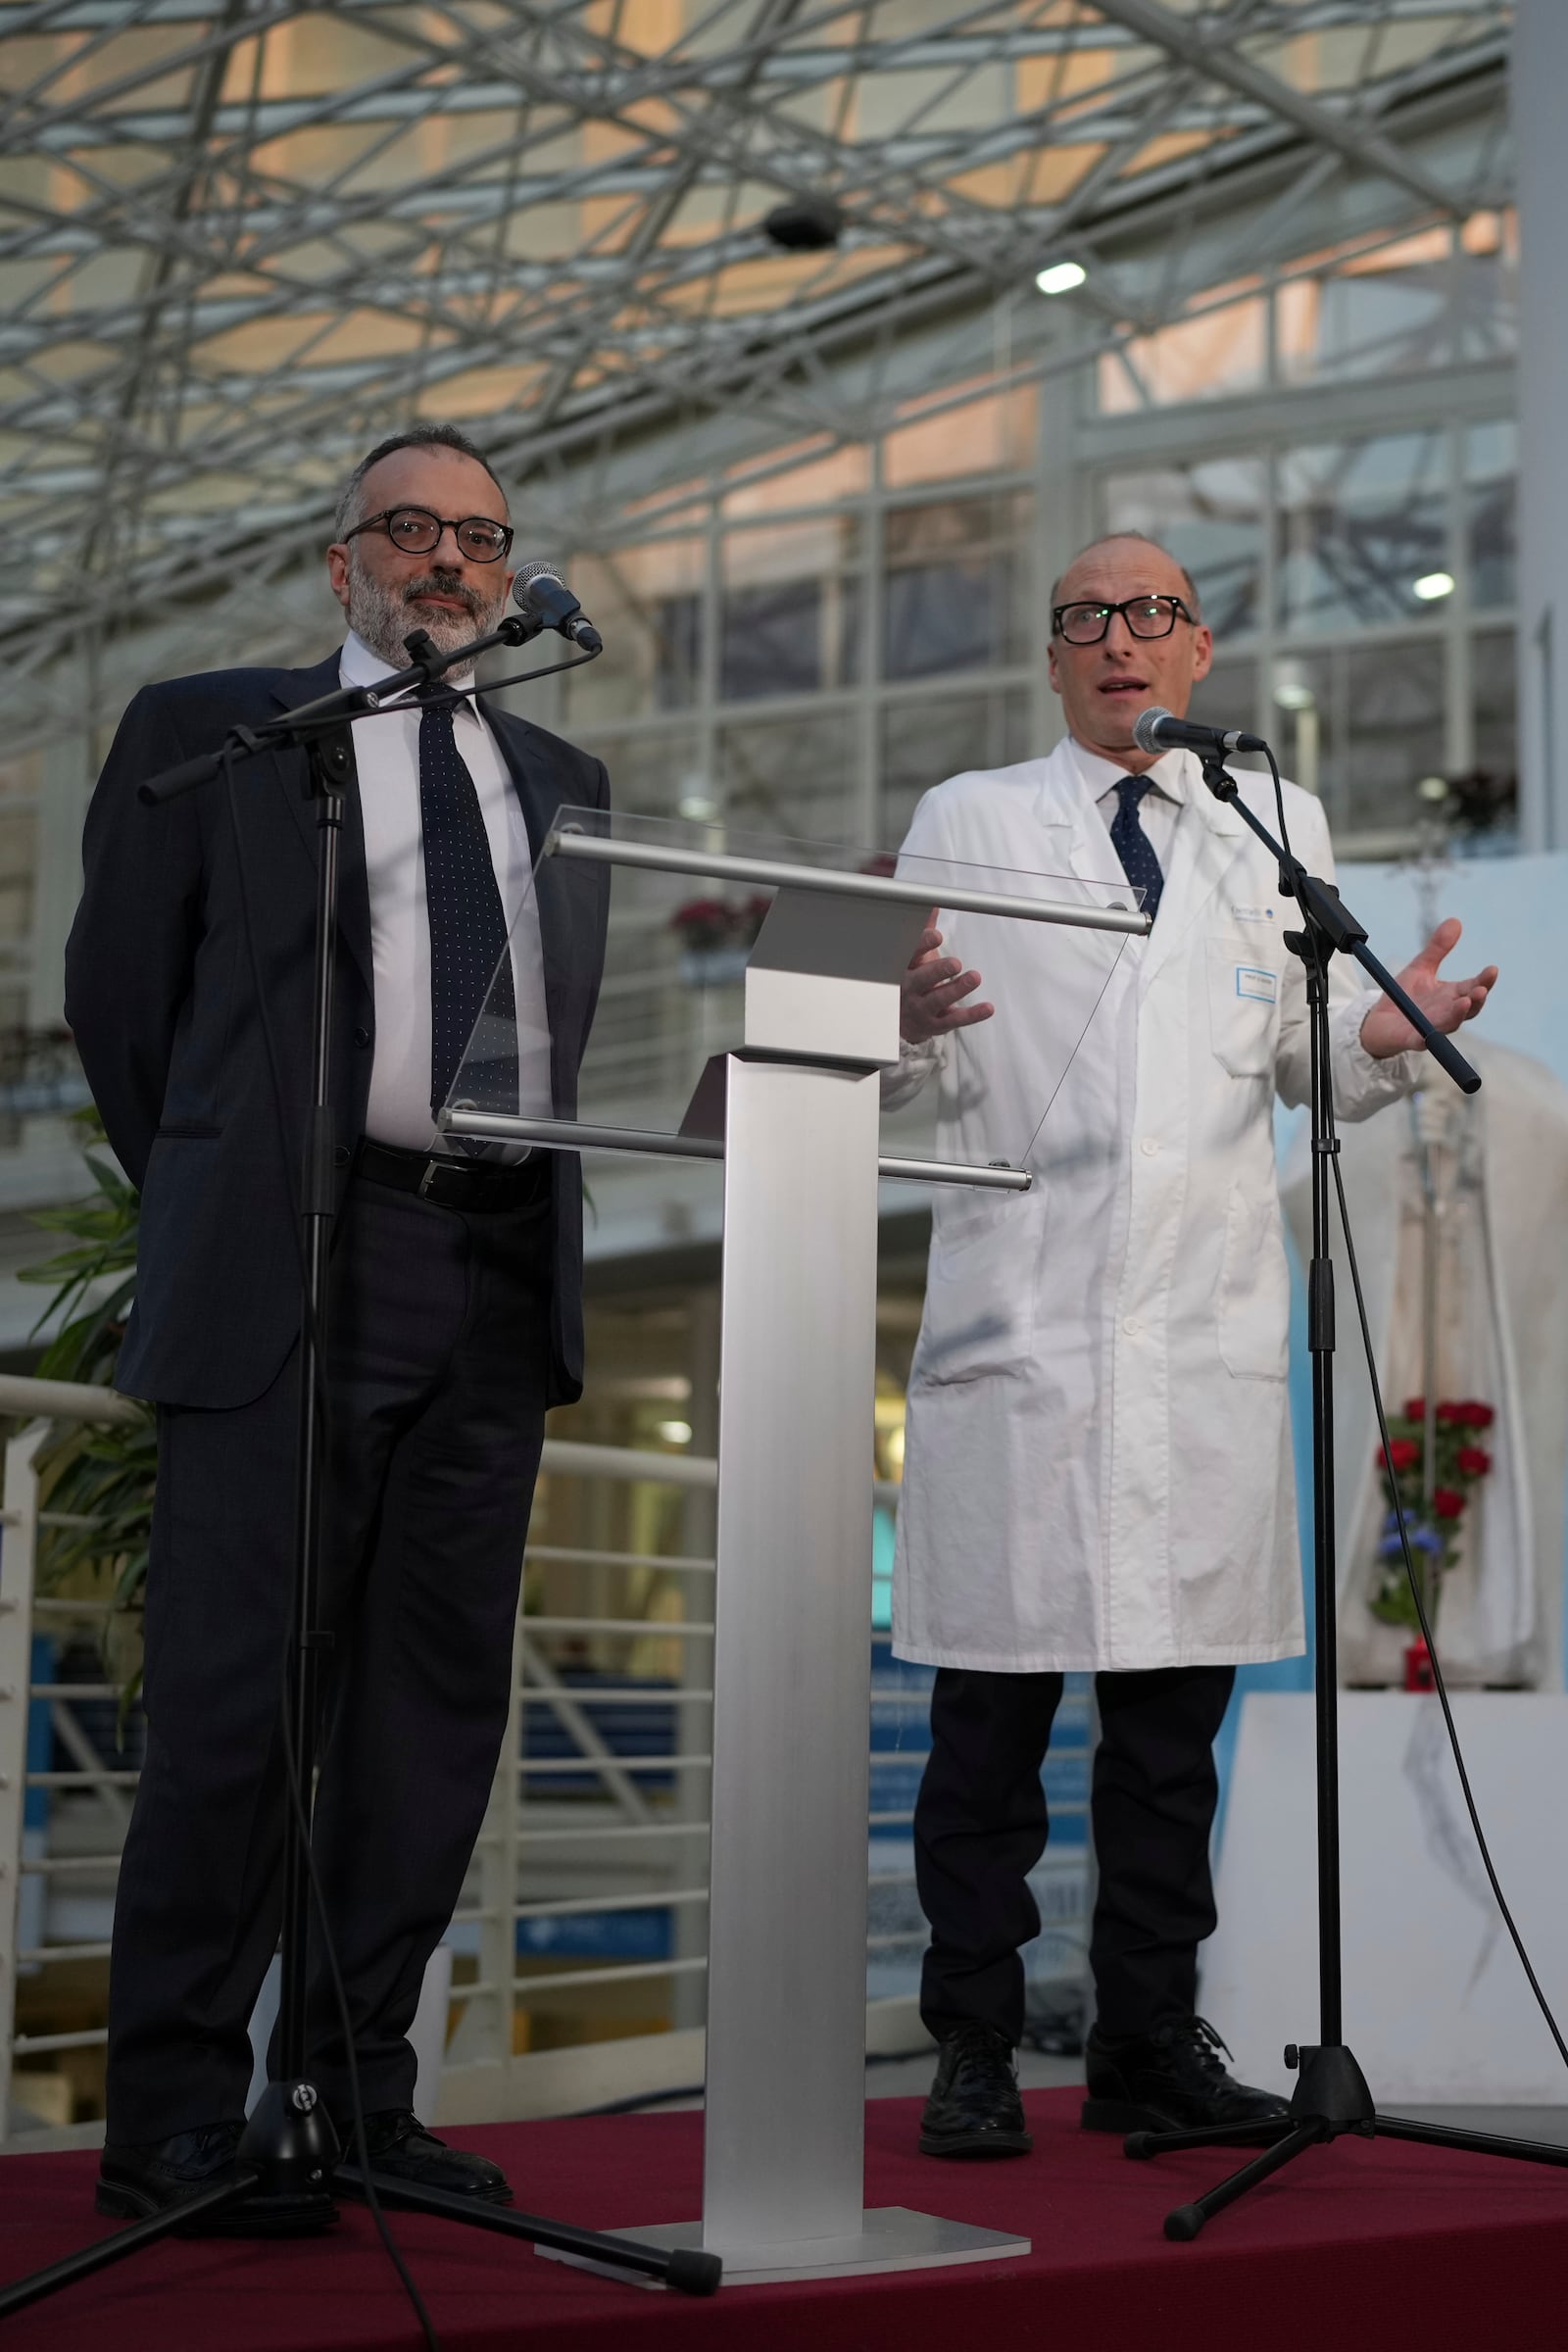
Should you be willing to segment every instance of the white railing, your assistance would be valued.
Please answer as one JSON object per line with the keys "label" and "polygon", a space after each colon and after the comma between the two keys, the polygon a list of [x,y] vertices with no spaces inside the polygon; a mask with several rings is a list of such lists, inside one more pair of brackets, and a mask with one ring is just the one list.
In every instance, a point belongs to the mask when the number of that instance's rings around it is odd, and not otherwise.
{"label": "white railing", "polygon": [[[549,1440],[525,1562],[524,1599],[514,1626],[512,1710],[498,1773],[462,1899],[446,1938],[454,1974],[439,2118],[451,2122],[569,2110],[655,2095],[701,2082],[708,1856],[715,1463],[709,1458]],[[39,1530],[61,1519],[39,1507],[37,1456],[54,1423],[135,1421],[141,1409],[106,1390],[0,1376],[0,1415],[35,1416],[5,1447],[0,1572],[0,2141],[13,2112],[37,2114],[14,2090],[14,2065],[102,2046],[102,2018],[16,2031],[17,1992],[71,1980],[79,2005],[84,1975],[102,1987],[118,1865],[137,1772],[107,1760],[78,1710],[118,1702],[112,1681],[33,1674],[34,1635],[100,1623],[110,1604],[38,1593],[34,1574]],[[895,1678],[874,1694],[869,2036],[873,2050],[921,2046],[911,1975],[922,1938],[906,1843],[915,1770],[927,1746],[920,1677]],[[616,1540],[616,1494],[664,1494],[662,1548]],[[624,1653],[621,1670],[588,1682],[563,1656],[569,1647],[600,1661],[655,1642],[665,1652],[657,1678]],[[1056,1927],[1072,1942],[1083,1877],[1070,1850],[1057,1861]],[[1053,1818],[1084,1811],[1081,1795],[1053,1795]],[[891,1769],[904,1785],[889,1803],[877,1784]],[[649,1585],[657,1578],[667,1614],[649,1614]],[[661,1739],[658,1752],[630,1735],[635,1720]],[[572,1542],[553,1541],[563,1519],[577,1521]],[[879,1501],[896,1504],[897,1487],[878,1487]]]}

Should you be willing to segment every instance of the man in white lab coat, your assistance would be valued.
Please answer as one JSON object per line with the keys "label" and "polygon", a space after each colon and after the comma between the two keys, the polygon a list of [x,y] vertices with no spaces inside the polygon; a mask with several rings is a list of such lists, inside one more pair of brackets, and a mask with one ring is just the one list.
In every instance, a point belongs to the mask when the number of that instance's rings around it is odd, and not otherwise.
{"label": "man in white lab coat", "polygon": [[[1049,758],[951,778],[920,802],[905,854],[1141,886],[1153,930],[1124,946],[1076,1056],[1071,1050],[1113,954],[1101,934],[939,915],[906,976],[900,1094],[939,1078],[945,1140],[966,1161],[1015,1157],[1031,1133],[1029,1195],[938,1194],[923,1323],[911,1374],[893,1617],[896,1653],[935,1667],[931,1754],[914,1815],[917,1884],[932,1936],[922,1972],[922,2017],[942,2047],[920,2145],[933,2156],[1024,2154],[1031,2145],[1014,2081],[1025,1995],[1020,1950],[1040,1926],[1026,1880],[1048,1838],[1040,1769],[1066,1670],[1094,1670],[1101,1724],[1091,1798],[1100,1878],[1090,1944],[1098,2012],[1087,2049],[1086,2126],[1246,2125],[1280,2105],[1226,2073],[1217,2034],[1196,2014],[1197,1947],[1216,1923],[1207,1853],[1217,1788],[1211,1749],[1240,1662],[1293,1655],[1304,1646],[1286,1383],[1289,1296],[1272,1141],[1273,1097],[1304,1101],[1309,1067],[1304,977],[1282,938],[1296,916],[1273,864],[1235,811],[1208,794],[1194,755],[1137,751],[1131,727],[1150,704],[1183,714],[1213,651],[1191,578],[1168,553],[1133,534],[1085,549],[1054,589],[1049,667],[1070,733]],[[1416,1032],[1343,959],[1332,968],[1334,1077],[1341,1118],[1357,1120],[1409,1090]],[[1448,920],[1399,977],[1440,1030],[1454,1031],[1484,1004],[1496,970],[1451,982],[1439,971],[1460,929]],[[1320,803],[1286,785],[1290,844],[1313,872],[1333,878],[1332,851]],[[1241,790],[1273,826],[1269,780],[1244,775]]]}

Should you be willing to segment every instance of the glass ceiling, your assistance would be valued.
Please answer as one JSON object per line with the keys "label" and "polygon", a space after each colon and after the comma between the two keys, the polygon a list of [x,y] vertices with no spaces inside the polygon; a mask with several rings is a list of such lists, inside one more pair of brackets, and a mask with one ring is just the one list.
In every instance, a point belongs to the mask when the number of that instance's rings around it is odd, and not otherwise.
{"label": "glass ceiling", "polygon": [[370,441],[417,415],[462,417],[518,477],[558,483],[594,452],[655,434],[701,435],[712,417],[749,412],[781,442],[854,408],[845,429],[875,428],[865,378],[832,377],[844,352],[897,342],[929,320],[1033,292],[1036,271],[1066,259],[1087,273],[1069,308],[1085,345],[1114,329],[1148,334],[1239,262],[1201,244],[1206,224],[1245,204],[1251,270],[1321,237],[1324,191],[1377,189],[1386,220],[1455,220],[1507,197],[1504,85],[1509,10],[1502,0],[443,0],[413,7],[376,0],[0,0],[0,516],[16,550],[0,591],[0,627],[33,666],[111,614],[222,595],[316,545],[338,479]]}

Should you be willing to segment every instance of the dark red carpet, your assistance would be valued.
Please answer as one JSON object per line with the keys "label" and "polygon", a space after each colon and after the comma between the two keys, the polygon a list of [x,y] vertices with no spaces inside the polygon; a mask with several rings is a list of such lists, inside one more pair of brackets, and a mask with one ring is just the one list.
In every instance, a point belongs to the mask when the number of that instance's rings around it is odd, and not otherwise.
{"label": "dark red carpet", "polygon": [[[1317,2148],[1182,2247],[1162,2238],[1162,2215],[1234,2166],[1228,2152],[1129,2164],[1116,2141],[1077,2131],[1078,2093],[1051,2090],[1026,2096],[1038,2145],[1033,2159],[975,2168],[928,2161],[913,2152],[918,2101],[882,2099],[868,2105],[867,2198],[1020,2231],[1035,2240],[1028,2262],[954,2268],[850,2280],[726,2289],[706,2303],[576,2273],[497,2238],[402,2214],[394,2225],[447,2352],[733,2347],[739,2352],[857,2352],[882,2345],[945,2352],[1067,2345],[1162,2351],[1432,2352],[1556,2345],[1568,2339],[1568,2172],[1385,2143]],[[366,2214],[350,2206],[333,2237],[261,2250],[240,2242],[167,2242],[11,2319],[2,2352],[354,2352],[419,2345],[417,2328]],[[699,2208],[701,2117],[684,2113],[497,2126],[450,2134],[505,2163],[520,2206],[604,2228],[693,2217]],[[0,2159],[0,2272],[8,2280],[109,2230],[91,2212],[92,2155],[74,2153]]]}

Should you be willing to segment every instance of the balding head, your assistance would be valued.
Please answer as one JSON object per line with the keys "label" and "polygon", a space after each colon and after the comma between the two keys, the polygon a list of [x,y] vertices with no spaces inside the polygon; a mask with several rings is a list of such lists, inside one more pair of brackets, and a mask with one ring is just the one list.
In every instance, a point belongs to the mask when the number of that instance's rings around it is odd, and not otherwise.
{"label": "balding head", "polygon": [[[1156,704],[1185,716],[1196,682],[1207,673],[1212,656],[1212,636],[1199,616],[1197,590],[1186,568],[1166,550],[1140,533],[1123,532],[1098,539],[1074,558],[1052,589],[1053,628],[1048,657],[1051,683],[1061,698],[1068,727],[1076,742],[1130,773],[1141,773],[1154,762],[1135,747],[1131,727],[1142,710]],[[1072,603],[1113,608],[1102,637],[1093,644],[1073,643],[1054,630],[1054,612]],[[1122,608],[1152,598],[1178,599],[1169,634],[1152,637],[1135,634]]]}
{"label": "balding head", "polygon": [[1140,583],[1152,591],[1181,594],[1195,619],[1201,618],[1199,595],[1191,573],[1161,544],[1145,534],[1131,530],[1109,533],[1084,547],[1053,585],[1051,603],[1054,608],[1082,595],[1097,593],[1083,588],[1078,577],[1082,566],[1092,573],[1102,553],[1120,549],[1146,567],[1152,560],[1174,577],[1178,585],[1161,590],[1161,583],[1152,577]]}

